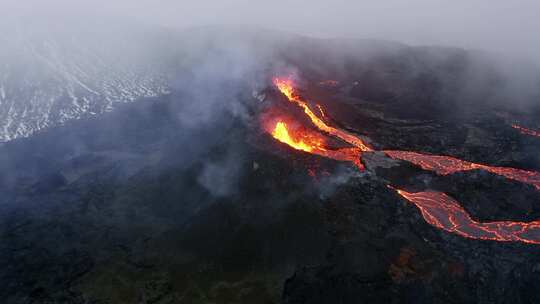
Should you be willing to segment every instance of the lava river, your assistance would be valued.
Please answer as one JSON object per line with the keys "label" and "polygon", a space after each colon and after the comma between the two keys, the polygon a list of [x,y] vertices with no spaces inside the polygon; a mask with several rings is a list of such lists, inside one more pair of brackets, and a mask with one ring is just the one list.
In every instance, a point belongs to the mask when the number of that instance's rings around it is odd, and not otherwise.
{"label": "lava river", "polygon": [[[316,127],[320,130],[338,138],[358,148],[362,151],[373,151],[373,149],[361,139],[357,136],[345,131],[334,128],[328,125],[311,110],[307,102],[303,100],[294,88],[293,81],[289,78],[274,78],[273,82],[278,89],[286,96],[289,101],[295,103],[303,109],[305,113]],[[319,104],[319,109],[322,109]]]}
{"label": "lava river", "polygon": [[538,137],[540,137],[540,131],[537,131],[530,129],[514,124],[510,125],[515,129],[519,131],[521,134],[533,136]]}
{"label": "lava river", "polygon": [[416,205],[421,212],[423,217],[429,224],[449,232],[458,234],[464,237],[479,239],[501,241],[518,241],[528,243],[540,244],[540,221],[526,222],[503,221],[487,222],[483,223],[473,220],[470,216],[458,202],[444,193],[428,191],[412,193],[401,190],[396,190],[400,195]]}
{"label": "lava river", "polygon": [[[503,221],[483,223],[475,221],[471,217],[456,200],[441,192],[428,191],[412,193],[397,189],[397,193],[410,202],[416,205],[426,222],[436,227],[468,238],[501,241],[515,241],[540,244],[540,221],[526,222]],[[349,148],[335,149],[329,149],[326,145],[325,137],[320,133],[297,127],[292,129],[287,122],[279,117],[273,119],[271,123],[266,122],[266,130],[277,140],[295,149],[340,161],[349,161],[362,170],[361,153],[374,151],[372,147],[359,137],[349,132],[330,126],[312,111],[308,102],[302,98],[295,88],[294,83],[291,78],[274,78],[273,82],[279,91],[286,96],[289,101],[300,107],[312,123],[315,128],[329,136],[333,136],[353,146]],[[531,185],[540,191],[540,173],[532,171],[503,167],[497,167],[465,161],[453,157],[424,154],[415,152],[387,150],[383,151],[388,157],[405,161],[415,164],[425,170],[432,171],[440,175],[446,175],[461,171],[466,171],[480,169],[517,181]],[[320,113],[325,117],[321,106],[317,105]]]}
{"label": "lava river", "polygon": [[505,167],[496,167],[470,162],[447,156],[430,155],[406,151],[384,151],[385,154],[392,158],[407,161],[419,166],[425,170],[433,171],[440,175],[447,175],[462,171],[466,171],[480,169],[487,171],[494,174],[500,175],[513,180],[532,185],[537,189],[540,190],[540,173],[538,172]]}

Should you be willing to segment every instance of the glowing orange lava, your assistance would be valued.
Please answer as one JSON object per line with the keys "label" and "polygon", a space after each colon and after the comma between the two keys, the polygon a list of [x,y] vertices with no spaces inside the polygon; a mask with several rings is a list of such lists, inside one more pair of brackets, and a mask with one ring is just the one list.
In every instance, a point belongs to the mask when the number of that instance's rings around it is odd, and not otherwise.
{"label": "glowing orange lava", "polygon": [[[540,221],[528,222],[500,221],[483,223],[473,220],[458,202],[444,193],[427,191],[423,192],[412,193],[401,190],[395,190],[403,197],[417,206],[428,223],[443,230],[469,238],[500,241],[518,241],[528,243],[540,244]],[[364,169],[360,157],[362,152],[375,151],[359,137],[345,131],[329,126],[312,111],[307,102],[303,100],[294,87],[293,81],[289,78],[273,78],[274,84],[287,98],[291,102],[299,106],[317,129],[342,140],[354,147],[335,150],[327,149],[323,135],[310,131],[291,129],[286,122],[279,120],[273,125],[271,133],[274,138],[298,150],[337,160],[353,162],[360,169]],[[415,152],[387,150],[383,152],[390,158],[408,161],[426,170],[433,171],[441,175],[446,175],[458,172],[479,169],[503,176],[507,178],[532,185],[540,191],[540,173],[532,171],[503,167],[497,167],[461,160],[453,157],[423,154]],[[512,126],[526,134],[538,136],[538,132],[516,126]],[[325,117],[322,107],[317,105],[319,112]]]}
{"label": "glowing orange lava", "polygon": [[324,140],[318,136],[314,136],[308,133],[304,132],[295,136],[297,137],[301,137],[297,139],[293,138],[290,134],[286,123],[282,121],[278,121],[273,131],[272,132],[272,136],[278,140],[296,149],[308,152],[312,152],[315,150],[325,150],[323,147]]}
{"label": "glowing orange lava", "polygon": [[503,167],[496,167],[470,162],[447,156],[430,155],[406,151],[384,151],[385,154],[392,158],[407,161],[419,166],[423,169],[436,172],[437,174],[444,175],[452,174],[461,171],[466,171],[480,169],[487,171],[494,174],[500,175],[513,180],[532,185],[537,189],[540,190],[540,174],[539,172]]}
{"label": "glowing orange lava", "polygon": [[274,78],[273,81],[277,88],[287,97],[289,101],[295,103],[302,108],[307,116],[309,117],[312,122],[318,129],[338,138],[358,148],[362,151],[373,151],[373,149],[357,136],[342,130],[337,129],[327,125],[323,120],[316,116],[307,103],[299,95],[294,88],[294,82],[289,78]]}
{"label": "glowing orange lava", "polygon": [[521,134],[533,136],[538,137],[540,137],[540,131],[537,131],[530,129],[514,124],[510,125],[515,129],[517,129]]}
{"label": "glowing orange lava", "polygon": [[320,105],[318,104],[317,103],[317,107],[322,117],[322,118],[326,118],[326,115],[324,111]]}
{"label": "glowing orange lava", "polygon": [[525,222],[503,221],[487,222],[483,223],[473,220],[470,216],[458,202],[444,193],[427,191],[412,193],[401,190],[396,190],[400,195],[417,206],[426,222],[434,226],[449,232],[457,234],[467,238],[500,241],[518,241],[528,243],[540,244],[540,221]]}
{"label": "glowing orange lava", "polygon": [[289,128],[286,122],[278,120],[275,125],[271,133],[274,138],[281,142],[286,144],[295,149],[340,161],[348,161],[352,163],[361,170],[365,170],[360,158],[361,151],[356,147],[332,150],[325,147],[325,141],[323,137],[317,133],[299,129],[293,130]]}

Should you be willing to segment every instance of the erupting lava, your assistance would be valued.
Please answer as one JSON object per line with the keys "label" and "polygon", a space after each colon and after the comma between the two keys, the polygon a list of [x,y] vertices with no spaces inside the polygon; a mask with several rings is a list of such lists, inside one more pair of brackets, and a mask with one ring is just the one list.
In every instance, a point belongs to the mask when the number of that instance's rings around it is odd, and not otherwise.
{"label": "erupting lava", "polygon": [[306,114],[317,128],[350,144],[358,148],[362,151],[374,151],[371,147],[366,144],[363,140],[356,136],[345,131],[337,129],[327,125],[323,120],[316,116],[309,106],[306,101],[303,100],[295,90],[293,82],[290,78],[274,78],[273,81],[277,88],[287,97],[289,101],[295,103],[303,109]]}
{"label": "erupting lava", "polygon": [[349,161],[355,164],[360,170],[364,169],[363,165],[360,159],[360,155],[361,151],[357,148],[346,148],[334,150],[327,149],[325,146],[325,141],[323,137],[317,133],[311,132],[304,130],[297,130],[293,131],[289,129],[287,123],[283,121],[277,121],[271,133],[274,138],[298,150],[300,150],[340,161]]}
{"label": "erupting lava", "polygon": [[282,142],[287,144],[295,149],[310,152],[321,149],[322,151],[323,140],[317,136],[308,136],[308,133],[304,133],[302,137],[297,140],[293,139],[289,133],[288,128],[286,123],[282,121],[278,121],[272,133],[273,137]]}
{"label": "erupting lava", "polygon": [[473,220],[470,216],[458,202],[444,193],[431,191],[412,193],[401,190],[396,190],[400,195],[417,206],[421,212],[424,219],[430,224],[443,230],[469,238],[500,241],[518,241],[528,243],[540,244],[540,221],[526,222],[501,221],[481,223]]}
{"label": "erupting lava", "polygon": [[530,129],[514,124],[512,124],[512,126],[513,128],[518,130],[521,134],[533,136],[538,137],[540,137],[540,131],[537,131]]}
{"label": "erupting lava", "polygon": [[[395,189],[400,195],[417,206],[428,223],[443,230],[469,238],[500,241],[518,241],[528,243],[540,244],[540,221],[526,222],[503,221],[483,223],[473,220],[463,207],[455,200],[443,193],[430,191],[412,193]],[[293,81],[289,78],[274,78],[273,83],[287,98],[291,102],[299,106],[317,129],[342,140],[354,147],[334,150],[328,149],[325,145],[325,138],[320,134],[312,131],[291,129],[285,121],[279,119],[272,127],[270,132],[274,138],[298,150],[337,160],[353,162],[360,169],[364,169],[360,158],[362,152],[375,151],[359,137],[343,130],[337,129],[328,125],[311,110],[307,102],[303,100],[294,87]],[[406,151],[394,151],[388,150],[383,152],[390,158],[407,161],[419,166],[423,169],[433,171],[440,175],[447,175],[462,171],[481,169],[514,180],[532,185],[540,191],[540,173],[518,169],[502,167],[496,167],[470,162],[447,156],[430,155]],[[512,125],[524,134],[540,136],[539,132]],[[325,117],[322,107],[317,105],[319,112]]]}

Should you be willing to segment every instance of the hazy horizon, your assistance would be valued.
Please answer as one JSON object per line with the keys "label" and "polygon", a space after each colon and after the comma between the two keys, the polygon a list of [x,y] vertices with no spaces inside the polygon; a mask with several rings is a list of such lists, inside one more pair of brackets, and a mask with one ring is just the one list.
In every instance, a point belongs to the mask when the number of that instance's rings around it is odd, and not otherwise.
{"label": "hazy horizon", "polygon": [[454,2],[439,0],[416,0],[408,1],[390,0],[383,3],[371,3],[367,1],[290,1],[278,0],[270,2],[238,0],[216,1],[186,1],[176,2],[171,0],[151,1],[147,0],[132,2],[123,0],[110,3],[101,0],[93,1],[80,0],[76,1],[54,0],[44,3],[34,0],[19,3],[13,0],[5,0],[5,9],[0,13],[0,17],[14,17],[24,22],[31,19],[54,19],[68,26],[72,20],[82,20],[87,17],[98,26],[107,26],[102,21],[102,16],[130,20],[136,20],[143,23],[179,29],[202,26],[221,25],[233,25],[281,30],[314,37],[365,38],[397,41],[413,45],[435,45],[459,47],[469,49],[481,49],[522,59],[531,59],[540,63],[540,39],[536,39],[537,31],[540,27],[540,21],[536,15],[540,8],[540,3],[530,0],[511,2],[498,2],[477,0]]}

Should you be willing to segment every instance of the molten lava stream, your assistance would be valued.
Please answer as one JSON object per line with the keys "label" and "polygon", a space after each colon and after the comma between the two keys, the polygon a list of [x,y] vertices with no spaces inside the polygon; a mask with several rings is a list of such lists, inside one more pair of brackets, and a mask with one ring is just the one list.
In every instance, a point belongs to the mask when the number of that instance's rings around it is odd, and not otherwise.
{"label": "molten lava stream", "polygon": [[449,232],[454,233],[467,238],[500,241],[516,241],[528,243],[540,244],[540,221],[526,222],[503,221],[487,222],[483,223],[473,220],[470,216],[458,202],[444,193],[427,191],[423,192],[412,193],[401,190],[396,190],[400,195],[417,206],[421,212],[423,217],[429,224]]}
{"label": "molten lava stream", "polygon": [[[309,107],[307,102],[303,100],[295,90],[293,81],[288,78],[274,78],[273,80],[274,84],[279,90],[282,93],[286,96],[289,101],[295,103],[303,109],[305,113],[310,119],[312,122],[318,129],[338,138],[358,148],[362,151],[374,151],[371,147],[365,143],[358,137],[345,131],[337,129],[327,125],[324,121],[315,115],[313,111]],[[319,104],[319,109],[323,114],[322,109]]]}
{"label": "molten lava stream", "polygon": [[455,173],[461,171],[466,171],[480,169],[514,180],[528,184],[533,185],[536,189],[540,190],[540,174],[539,172],[503,167],[494,167],[470,162],[447,156],[430,155],[406,151],[395,151],[387,150],[382,152],[392,158],[407,161],[419,166],[425,170],[433,171],[440,175],[446,175]]}
{"label": "molten lava stream", "polygon": [[537,131],[530,129],[514,124],[510,125],[515,129],[517,129],[521,134],[533,136],[538,137],[540,137],[540,131]]}
{"label": "molten lava stream", "polygon": [[351,161],[359,170],[365,170],[360,158],[361,150],[357,148],[344,148],[335,150],[327,149],[325,146],[325,140],[323,136],[317,133],[299,129],[293,130],[289,128],[287,123],[282,120],[278,120],[271,131],[272,136],[279,141],[286,144],[295,149],[340,161]]}
{"label": "molten lava stream", "polygon": [[[453,233],[470,238],[501,241],[518,241],[528,243],[540,244],[540,220],[528,223],[522,222],[503,221],[484,223],[474,221],[458,202],[443,193],[437,192],[425,192],[411,193],[401,190],[397,190],[399,194],[417,206],[420,210],[425,220],[432,225]],[[337,160],[353,162],[358,168],[363,169],[363,165],[360,160],[360,153],[373,150],[358,137],[345,131],[329,126],[310,109],[307,102],[300,97],[289,78],[274,78],[274,84],[290,101],[302,108],[304,112],[318,129],[338,138],[354,146],[354,148],[332,150],[326,149],[324,138],[320,134],[311,132],[291,130],[284,121],[279,121],[272,126],[271,134],[278,140],[296,149]],[[533,185],[540,191],[540,173],[531,171],[502,167],[494,167],[470,162],[447,156],[428,155],[409,151],[394,151],[388,150],[383,152],[391,158],[407,161],[419,166],[425,170],[433,171],[441,175],[451,174],[456,172],[480,169],[518,181]],[[523,133],[537,136],[535,131],[517,128]],[[321,116],[325,116],[322,108],[318,105]]]}

